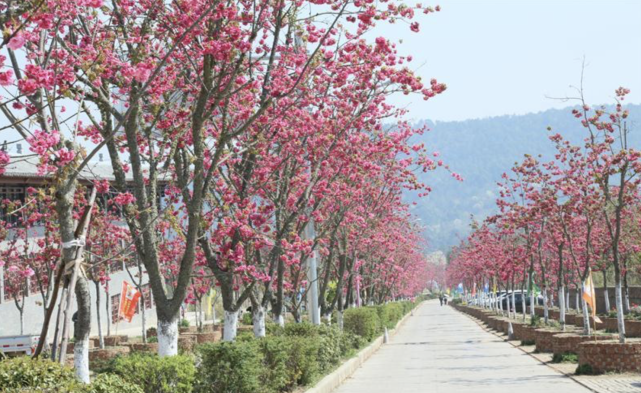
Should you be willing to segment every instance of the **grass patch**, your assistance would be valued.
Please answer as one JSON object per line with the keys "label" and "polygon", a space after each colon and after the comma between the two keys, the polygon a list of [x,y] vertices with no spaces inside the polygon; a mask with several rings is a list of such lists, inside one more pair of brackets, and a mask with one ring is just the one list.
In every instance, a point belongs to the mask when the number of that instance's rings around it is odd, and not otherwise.
{"label": "grass patch", "polygon": [[567,353],[563,354],[554,354],[552,361],[552,363],[578,363],[578,357],[576,354],[570,353]]}
{"label": "grass patch", "polygon": [[576,375],[595,375],[597,374],[593,369],[591,365],[587,364],[583,364],[578,366],[575,372]]}

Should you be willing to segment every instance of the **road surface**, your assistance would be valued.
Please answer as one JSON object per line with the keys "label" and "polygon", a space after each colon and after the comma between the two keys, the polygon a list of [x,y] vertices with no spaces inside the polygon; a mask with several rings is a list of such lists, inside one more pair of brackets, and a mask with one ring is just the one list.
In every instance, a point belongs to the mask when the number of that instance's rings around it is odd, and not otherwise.
{"label": "road surface", "polygon": [[418,308],[388,343],[383,345],[356,373],[333,393],[487,393],[590,393],[588,389],[537,361],[525,353],[484,330],[474,321],[448,306],[440,306],[438,301],[428,301]]}

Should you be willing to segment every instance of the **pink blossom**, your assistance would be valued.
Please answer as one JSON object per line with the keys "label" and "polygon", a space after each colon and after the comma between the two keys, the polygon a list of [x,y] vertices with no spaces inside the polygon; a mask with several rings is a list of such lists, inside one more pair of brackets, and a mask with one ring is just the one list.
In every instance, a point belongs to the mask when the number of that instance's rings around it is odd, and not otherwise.
{"label": "pink blossom", "polygon": [[20,49],[24,45],[26,41],[24,37],[20,34],[18,34],[11,39],[7,45],[8,48],[12,50],[16,50]]}
{"label": "pink blossom", "polygon": [[59,165],[64,166],[68,164],[73,161],[76,155],[75,151],[64,148],[59,150],[56,154],[58,158],[59,162],[58,161]]}
{"label": "pink blossom", "polygon": [[8,70],[5,72],[0,72],[0,86],[7,86],[12,85],[14,81],[13,78],[13,72],[12,70]]}
{"label": "pink blossom", "polygon": [[149,78],[153,69],[153,65],[149,63],[141,63],[137,64],[133,74],[134,79],[142,83],[146,82]]}
{"label": "pink blossom", "polygon": [[4,174],[6,165],[8,165],[10,161],[10,157],[8,153],[4,151],[0,151],[0,175]]}
{"label": "pink blossom", "polygon": [[30,145],[30,150],[42,156],[48,153],[49,150],[60,142],[60,134],[56,131],[49,133],[39,130],[35,131],[33,136],[27,138],[27,141]]}
{"label": "pink blossom", "polygon": [[120,193],[113,199],[114,203],[115,203],[119,205],[127,205],[135,202],[135,198],[131,193],[127,192],[125,193]]}
{"label": "pink blossom", "polygon": [[102,180],[104,181],[95,181],[94,184],[98,193],[100,194],[104,194],[109,192],[110,186],[109,182],[106,180]]}

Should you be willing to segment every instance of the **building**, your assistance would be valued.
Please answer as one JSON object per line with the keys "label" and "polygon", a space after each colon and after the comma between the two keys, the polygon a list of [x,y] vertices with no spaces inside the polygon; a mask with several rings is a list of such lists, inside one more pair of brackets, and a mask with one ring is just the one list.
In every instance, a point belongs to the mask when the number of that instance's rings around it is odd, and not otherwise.
{"label": "building", "polygon": [[[137,335],[142,333],[142,301],[131,323],[117,320],[117,313],[123,281],[132,282],[138,273],[138,266],[135,262],[109,261],[110,280],[107,289],[102,285],[90,281],[92,304],[92,322],[91,331],[93,336],[98,334],[97,316],[99,311],[103,335],[109,330],[111,334],[122,333]],[[0,274],[0,336],[17,335],[21,333],[21,321],[19,307],[23,308],[24,334],[39,334],[44,320],[44,300],[43,292],[47,294],[51,290],[43,280],[29,279],[23,306],[7,290],[5,279],[7,266],[1,266]],[[38,174],[37,165],[37,157],[30,156],[14,155],[0,179],[0,201],[24,201],[29,187],[41,187],[46,185],[49,178]],[[114,180],[111,163],[100,160],[91,163],[83,170],[79,178],[81,183],[90,184],[95,180]],[[156,315],[146,276],[143,271],[141,284],[144,300],[146,327],[156,326]],[[37,223],[28,240],[27,250],[38,251],[38,240],[44,235]],[[0,208],[0,220],[13,220],[7,209]],[[0,242],[0,250],[6,250],[8,241]],[[15,153],[22,153],[19,144]]]}

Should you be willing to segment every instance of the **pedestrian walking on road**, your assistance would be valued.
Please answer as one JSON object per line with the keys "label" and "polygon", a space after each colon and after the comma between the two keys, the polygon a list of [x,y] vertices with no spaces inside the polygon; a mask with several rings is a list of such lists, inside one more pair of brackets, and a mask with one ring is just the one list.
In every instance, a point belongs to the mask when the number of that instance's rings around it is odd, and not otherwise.
{"label": "pedestrian walking on road", "polygon": [[440,305],[443,306],[443,303],[444,297],[441,293],[439,296]]}
{"label": "pedestrian walking on road", "polygon": [[446,306],[448,301],[448,296],[446,295],[443,296],[443,301]]}

